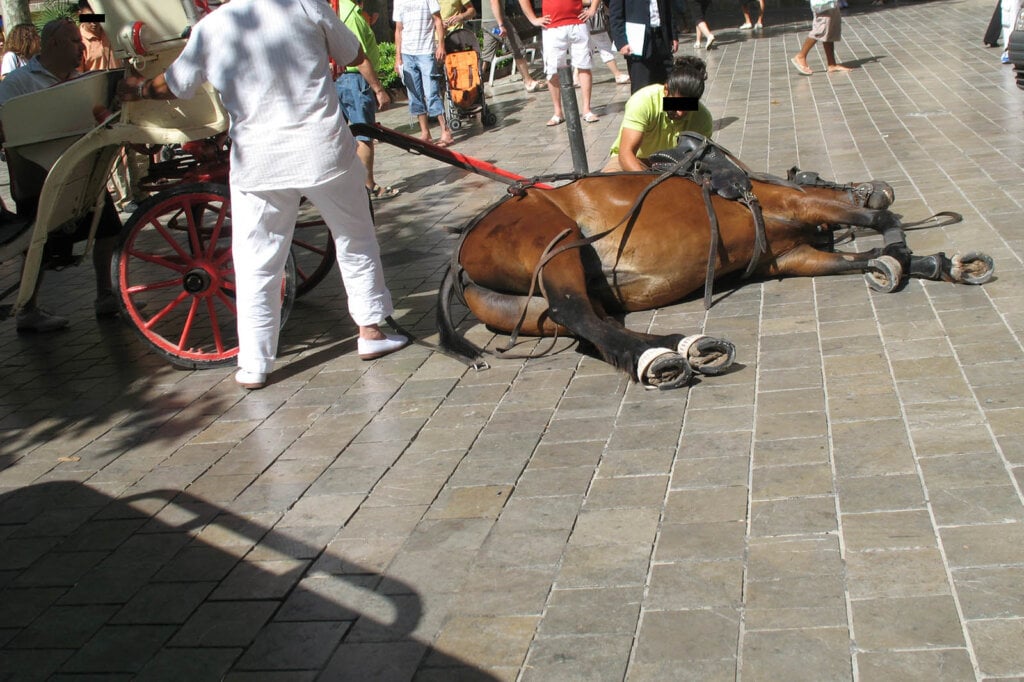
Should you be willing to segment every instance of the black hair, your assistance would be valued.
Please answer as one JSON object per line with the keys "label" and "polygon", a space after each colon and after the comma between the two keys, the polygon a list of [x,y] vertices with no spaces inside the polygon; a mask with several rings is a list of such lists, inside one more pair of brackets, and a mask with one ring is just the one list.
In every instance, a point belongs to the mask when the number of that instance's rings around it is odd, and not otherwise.
{"label": "black hair", "polygon": [[666,84],[669,96],[694,98],[699,99],[703,94],[707,77],[706,63],[701,59],[693,56],[685,56],[677,59],[674,67],[668,77]]}

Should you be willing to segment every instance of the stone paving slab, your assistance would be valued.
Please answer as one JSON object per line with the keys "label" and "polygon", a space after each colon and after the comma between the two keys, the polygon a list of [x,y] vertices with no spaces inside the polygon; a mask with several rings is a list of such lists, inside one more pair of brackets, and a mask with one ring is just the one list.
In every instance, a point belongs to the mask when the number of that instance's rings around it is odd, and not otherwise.
{"label": "stone paving slab", "polygon": [[[671,392],[646,391],[600,361],[571,351],[528,361],[500,360],[481,373],[418,346],[370,363],[359,362],[342,292],[333,276],[297,304],[283,332],[281,365],[266,390],[248,393],[234,386],[229,368],[185,372],[172,367],[123,324],[93,321],[88,267],[47,275],[42,298],[73,321],[66,333],[18,336],[11,321],[0,324],[0,679],[375,680],[955,680],[1024,678],[1024,509],[1020,487],[1024,481],[1024,232],[1024,95],[980,39],[992,8],[979,0],[889,3],[877,9],[859,0],[844,15],[839,58],[860,67],[850,74],[799,76],[789,64],[810,23],[802,3],[771,8],[763,34],[719,28],[705,99],[716,119],[716,139],[753,167],[781,173],[794,164],[837,180],[884,179],[896,187],[896,209],[912,220],[946,209],[964,214],[961,224],[909,234],[916,252],[986,250],[997,260],[997,279],[981,288],[915,281],[895,295],[873,293],[860,276],[758,282],[719,292],[707,313],[698,299],[626,317],[629,327],[659,332],[704,330],[731,338],[739,346],[739,371]],[[502,195],[502,185],[383,145],[377,152],[377,179],[403,191],[376,211],[386,270],[401,324],[430,339],[437,288],[459,226]],[[564,128],[547,129],[549,98],[504,81],[489,96],[499,124],[488,130],[473,121],[457,134],[458,150],[526,175],[572,169]],[[602,165],[629,92],[598,65],[594,101],[601,120],[583,130],[591,169]],[[382,122],[411,133],[412,120],[401,107],[381,115]],[[736,7],[716,7],[713,27],[739,24]],[[16,283],[18,263],[0,263],[0,289]],[[468,320],[465,329],[481,344],[494,335]],[[879,238],[858,235],[855,248],[873,248]]]}

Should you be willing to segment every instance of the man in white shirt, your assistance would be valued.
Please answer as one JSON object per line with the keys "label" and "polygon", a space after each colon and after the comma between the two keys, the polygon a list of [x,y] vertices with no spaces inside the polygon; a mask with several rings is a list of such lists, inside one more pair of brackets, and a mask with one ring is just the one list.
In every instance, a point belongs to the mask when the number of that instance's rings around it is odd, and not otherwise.
{"label": "man in white shirt", "polygon": [[391,353],[409,343],[404,336],[386,336],[378,327],[394,310],[386,284],[364,184],[366,172],[355,153],[355,142],[344,121],[329,68],[329,58],[342,65],[355,65],[365,59],[358,41],[324,0],[233,0],[202,19],[194,28],[183,52],[166,72],[149,81],[130,76],[118,89],[124,100],[190,98],[208,80],[217,90],[230,116],[232,235],[239,342],[237,382],[248,389],[263,388],[276,358],[280,322],[281,284],[301,196],[316,204],[334,237],[351,316],[359,328],[359,357],[368,360]]}

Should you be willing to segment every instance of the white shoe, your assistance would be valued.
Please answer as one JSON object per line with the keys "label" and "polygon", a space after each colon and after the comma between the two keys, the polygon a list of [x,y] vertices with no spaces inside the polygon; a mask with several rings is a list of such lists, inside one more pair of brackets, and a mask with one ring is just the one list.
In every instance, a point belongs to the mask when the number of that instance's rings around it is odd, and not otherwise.
{"label": "white shoe", "polygon": [[21,332],[30,332],[45,333],[59,330],[68,326],[70,319],[53,314],[39,308],[34,307],[21,310],[16,317],[16,331]]}
{"label": "white shoe", "polygon": [[745,22],[737,28],[741,30],[748,30],[753,28],[753,25],[749,22]]}
{"label": "white shoe", "polygon": [[400,335],[386,335],[386,339],[375,340],[358,338],[357,345],[359,357],[365,361],[376,359],[382,357],[398,350],[408,345],[409,341],[407,337]]}
{"label": "white shoe", "polygon": [[758,21],[754,26],[754,30],[761,30],[763,29],[763,25],[761,21]]}
{"label": "white shoe", "polygon": [[243,388],[251,390],[258,390],[263,388],[266,384],[267,378],[267,374],[247,371],[239,368],[234,377],[235,381]]}

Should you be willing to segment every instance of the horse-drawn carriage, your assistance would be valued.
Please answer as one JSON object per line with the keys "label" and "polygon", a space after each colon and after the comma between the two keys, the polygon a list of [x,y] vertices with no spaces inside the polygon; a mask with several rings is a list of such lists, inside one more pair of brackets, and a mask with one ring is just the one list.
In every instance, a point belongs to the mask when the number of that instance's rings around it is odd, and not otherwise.
{"label": "horse-drawn carriage", "polygon": [[[203,159],[179,155],[155,167],[146,189],[160,190],[141,204],[124,225],[113,266],[114,287],[123,313],[147,343],[175,364],[192,368],[227,363],[237,354],[230,245],[230,202],[226,185],[227,160],[210,140],[223,139],[229,122],[215,91],[208,85],[191,100],[126,102],[113,114],[115,89],[121,70],[90,73],[53,87],[9,100],[0,113],[6,137],[6,152],[12,179],[12,195],[39,196],[37,215],[31,224],[10,221],[1,234],[0,261],[26,254],[15,312],[30,300],[44,260],[44,247],[50,235],[102,205],[106,184],[116,158],[124,146],[149,147],[178,146],[214,152]],[[191,0],[92,0],[91,4],[113,44],[116,55],[148,78],[161,73],[183,49],[189,30],[210,6]],[[328,231],[316,214],[306,209],[300,217],[284,287],[283,316],[287,314],[294,297],[312,288],[328,273],[334,261],[334,246]],[[41,187],[20,187],[18,178],[44,175]]]}

